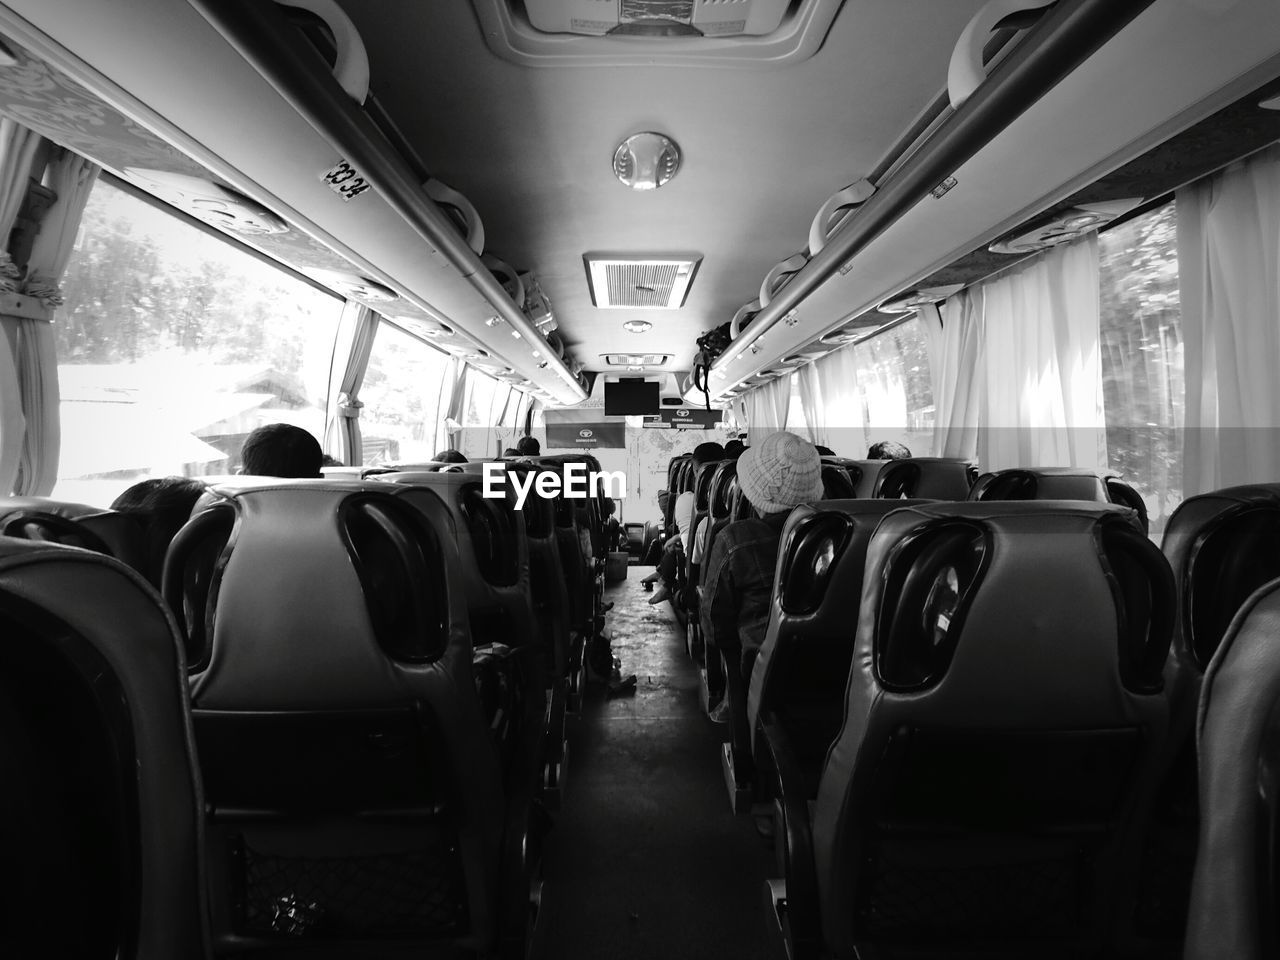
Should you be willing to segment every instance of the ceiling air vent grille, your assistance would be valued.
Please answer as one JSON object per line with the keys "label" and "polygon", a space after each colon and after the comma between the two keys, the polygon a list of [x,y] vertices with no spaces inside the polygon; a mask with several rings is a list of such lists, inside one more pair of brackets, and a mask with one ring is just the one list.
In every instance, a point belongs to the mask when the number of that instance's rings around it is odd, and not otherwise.
{"label": "ceiling air vent grille", "polygon": [[678,309],[683,306],[701,258],[627,258],[588,254],[584,257],[593,303],[599,308],[664,309]]}
{"label": "ceiling air vent grille", "polygon": [[630,367],[643,366],[663,366],[672,358],[670,354],[636,354],[614,353],[602,355],[609,366],[626,366]]}

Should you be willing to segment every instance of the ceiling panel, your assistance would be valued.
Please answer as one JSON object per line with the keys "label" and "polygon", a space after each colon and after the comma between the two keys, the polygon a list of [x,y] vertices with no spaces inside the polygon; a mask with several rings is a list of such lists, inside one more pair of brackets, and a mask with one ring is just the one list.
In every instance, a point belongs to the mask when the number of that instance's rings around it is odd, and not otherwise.
{"label": "ceiling panel", "polygon": [[[469,196],[484,220],[488,248],[518,268],[534,270],[554,306],[567,341],[590,367],[600,368],[600,353],[639,350],[674,354],[673,367],[689,367],[697,335],[727,319],[756,293],[771,265],[805,247],[810,219],[830,193],[867,173],[945,83],[947,61],[955,39],[982,0],[849,0],[843,6],[822,49],[808,60],[779,67],[525,67],[500,59],[487,48],[471,4],[343,0],[370,53],[374,92],[434,175]],[[693,252],[705,257],[684,308],[676,312],[593,308],[581,256],[598,251],[637,256]],[[610,160],[619,141],[645,129],[665,133],[680,145],[684,159],[678,176],[658,191],[632,192],[613,177]],[[648,319],[654,328],[637,336],[621,329],[627,319]]]}

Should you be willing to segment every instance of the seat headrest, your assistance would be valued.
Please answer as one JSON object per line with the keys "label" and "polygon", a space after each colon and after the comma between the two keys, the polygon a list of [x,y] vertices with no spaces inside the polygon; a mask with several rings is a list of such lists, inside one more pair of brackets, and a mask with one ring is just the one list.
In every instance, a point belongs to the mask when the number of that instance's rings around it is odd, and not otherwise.
{"label": "seat headrest", "polygon": [[970,492],[969,499],[976,501],[1011,500],[1077,500],[1093,502],[1110,502],[1102,477],[1095,472],[1078,468],[1014,468],[986,474],[980,477]]}
{"label": "seat headrest", "polygon": [[119,559],[134,569],[140,569],[144,564],[144,526],[136,517],[84,504],[41,497],[0,497],[0,535],[79,547]]}
{"label": "seat headrest", "polygon": [[916,498],[963,500],[969,495],[968,461],[958,459],[921,457],[884,461],[876,474],[870,496],[887,499]]}
{"label": "seat headrest", "polygon": [[[799,505],[791,511],[783,530],[779,547],[778,599],[783,613],[790,617],[805,616],[815,613],[827,598],[833,579],[849,548],[853,547],[858,559],[856,583],[848,582],[847,586],[857,590],[861,584],[861,561],[872,532],[885,515],[895,510],[927,501],[833,499]],[[857,597],[842,597],[855,605]]]}
{"label": "seat headrest", "polygon": [[1179,613],[1174,650],[1180,661],[1199,672],[1205,671],[1235,614],[1251,593],[1280,574],[1280,488],[1280,483],[1241,485],[1187,498],[1172,514],[1165,529],[1162,547],[1174,571],[1179,591]]}
{"label": "seat headrest", "polygon": [[309,481],[305,483],[214,487],[218,499],[196,513],[175,539],[166,562],[164,593],[183,626],[204,706],[233,708],[263,701],[266,690],[281,709],[381,704],[397,687],[395,664],[425,664],[440,659],[460,628],[465,635],[465,611],[448,600],[458,557],[447,509],[434,490],[364,481]]}
{"label": "seat headrest", "polygon": [[[1111,505],[1061,501],[948,503],[908,507],[885,516],[868,549],[858,645],[872,663],[880,686],[903,693],[947,686],[971,696],[1001,699],[1020,695],[999,677],[1039,678],[1027,688],[1061,690],[1069,713],[1071,678],[1053,676],[1062,669],[1061,644],[1076,644],[1082,635],[1104,638],[1103,648],[1081,646],[1079,670],[1109,669],[1124,687],[1136,695],[1158,691],[1172,631],[1173,579],[1158,550],[1138,530],[1131,511]],[[965,650],[964,636],[981,633],[984,641]]]}

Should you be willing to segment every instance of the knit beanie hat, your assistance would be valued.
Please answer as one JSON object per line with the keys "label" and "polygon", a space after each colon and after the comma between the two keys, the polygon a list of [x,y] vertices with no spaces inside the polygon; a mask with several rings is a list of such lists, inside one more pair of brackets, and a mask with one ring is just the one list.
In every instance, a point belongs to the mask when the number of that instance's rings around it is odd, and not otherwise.
{"label": "knit beanie hat", "polygon": [[737,476],[740,489],[756,510],[763,514],[786,511],[801,503],[821,499],[824,491],[821,473],[821,460],[813,445],[793,433],[782,431],[769,435],[759,444],[749,447],[737,461]]}

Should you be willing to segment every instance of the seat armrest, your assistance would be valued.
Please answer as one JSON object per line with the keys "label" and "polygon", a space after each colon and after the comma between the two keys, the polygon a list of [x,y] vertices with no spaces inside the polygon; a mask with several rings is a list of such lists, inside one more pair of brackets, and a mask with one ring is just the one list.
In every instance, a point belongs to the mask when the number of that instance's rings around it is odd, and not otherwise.
{"label": "seat armrest", "polygon": [[790,960],[820,957],[822,944],[818,894],[811,825],[809,800],[805,788],[805,781],[788,734],[771,711],[761,717],[763,741],[769,755],[769,767],[775,779],[775,827],[780,864],[785,876],[785,902],[786,935]]}

